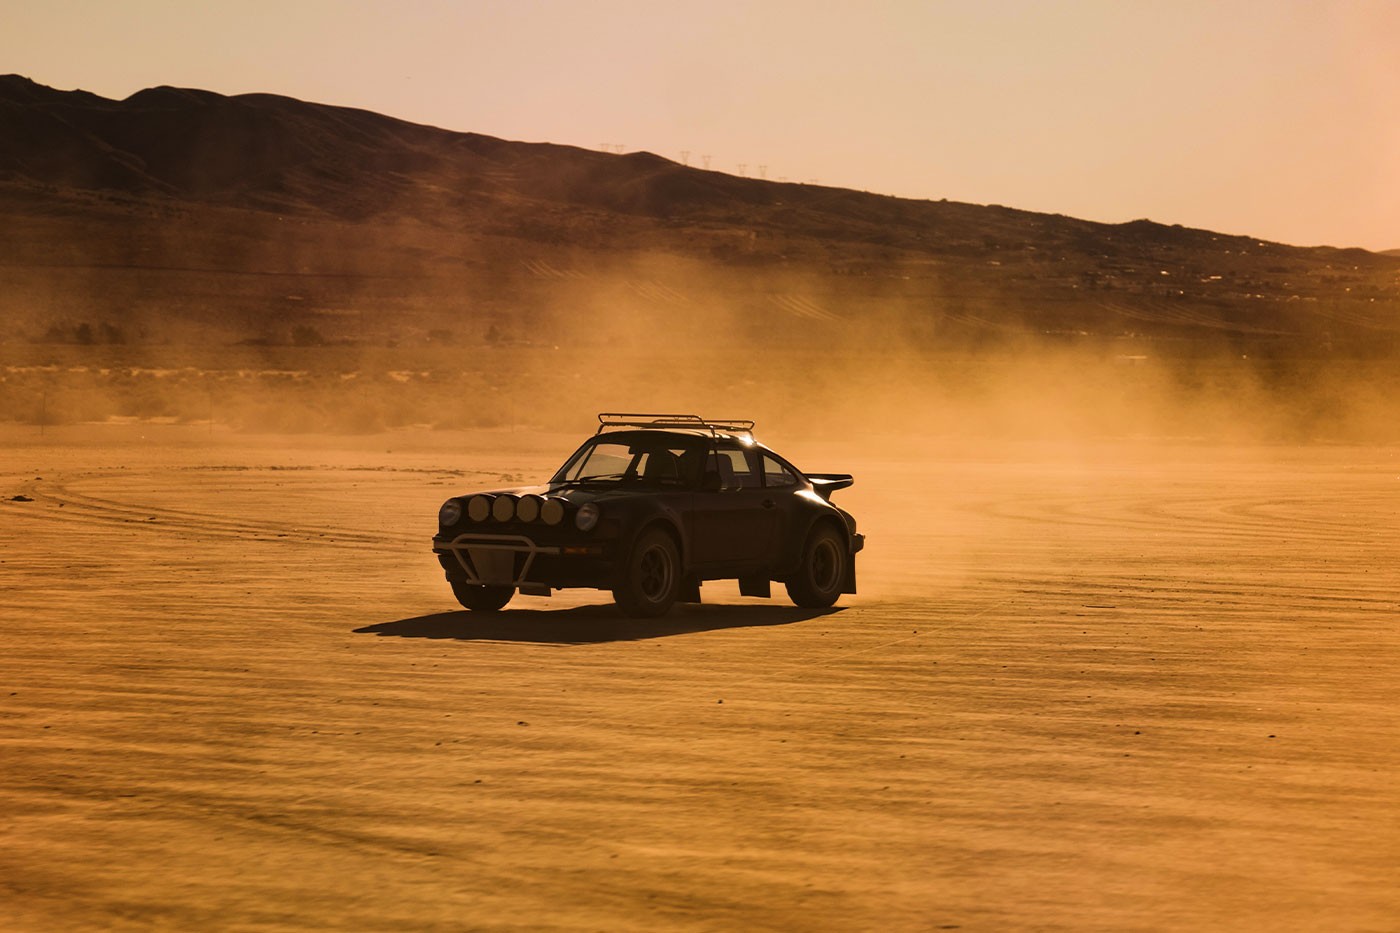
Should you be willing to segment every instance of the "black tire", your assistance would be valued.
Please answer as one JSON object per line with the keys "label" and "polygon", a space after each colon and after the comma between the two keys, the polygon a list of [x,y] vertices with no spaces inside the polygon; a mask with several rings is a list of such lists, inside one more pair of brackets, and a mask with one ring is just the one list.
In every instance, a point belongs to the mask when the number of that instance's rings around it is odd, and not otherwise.
{"label": "black tire", "polygon": [[465,582],[450,581],[455,596],[462,606],[474,612],[497,612],[510,602],[515,592],[515,588],[508,586],[496,586],[473,584]]}
{"label": "black tire", "polygon": [[613,597],[625,615],[638,618],[656,618],[666,614],[678,598],[681,582],[681,572],[678,548],[670,535],[657,527],[646,531],[637,539],[624,571],[623,578],[613,590]]}
{"label": "black tire", "polygon": [[846,540],[830,525],[823,524],[813,529],[804,545],[802,561],[797,573],[784,584],[789,596],[796,605],[803,608],[826,608],[835,604],[843,590],[846,579],[848,557]]}

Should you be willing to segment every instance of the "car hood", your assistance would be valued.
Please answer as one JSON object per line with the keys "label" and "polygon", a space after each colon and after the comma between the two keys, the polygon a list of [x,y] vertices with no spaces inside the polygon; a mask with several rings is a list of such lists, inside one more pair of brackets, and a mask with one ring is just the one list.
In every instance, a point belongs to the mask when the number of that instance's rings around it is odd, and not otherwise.
{"label": "car hood", "polygon": [[531,494],[562,499],[575,506],[591,502],[605,502],[683,492],[688,491],[677,487],[668,487],[660,489],[654,487],[576,486],[542,484],[537,485],[485,490],[461,494],[455,498],[465,502],[474,495],[499,495],[506,494],[522,496]]}

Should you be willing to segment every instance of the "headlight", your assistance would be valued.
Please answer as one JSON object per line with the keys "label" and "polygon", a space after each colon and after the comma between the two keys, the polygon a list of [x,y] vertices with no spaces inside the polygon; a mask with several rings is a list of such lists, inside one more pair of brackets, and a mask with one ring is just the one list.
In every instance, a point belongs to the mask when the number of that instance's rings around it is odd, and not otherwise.
{"label": "headlight", "polygon": [[542,497],[533,494],[521,497],[516,506],[516,517],[523,522],[534,522],[540,517],[541,509],[544,501]]}
{"label": "headlight", "polygon": [[456,499],[449,499],[441,506],[438,517],[440,525],[444,527],[449,527],[457,524],[461,517],[462,511],[460,502]]}
{"label": "headlight", "polygon": [[581,506],[577,513],[575,521],[578,529],[585,532],[591,531],[598,524],[600,510],[596,503],[589,502]]}
{"label": "headlight", "polygon": [[499,522],[507,522],[512,520],[516,513],[516,500],[514,496],[506,495],[497,496],[492,505],[491,512],[493,518]]}
{"label": "headlight", "polygon": [[472,522],[484,522],[491,516],[493,497],[485,495],[476,495],[469,500],[467,507],[467,513]]}
{"label": "headlight", "polygon": [[566,512],[563,500],[552,497],[544,500],[540,508],[540,518],[548,525],[554,526],[563,521]]}

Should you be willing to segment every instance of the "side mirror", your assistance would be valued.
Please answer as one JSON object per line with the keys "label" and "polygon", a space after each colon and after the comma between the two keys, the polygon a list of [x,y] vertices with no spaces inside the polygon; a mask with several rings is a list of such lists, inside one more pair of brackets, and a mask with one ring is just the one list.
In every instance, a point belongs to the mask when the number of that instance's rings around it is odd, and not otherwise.
{"label": "side mirror", "polygon": [[717,472],[707,471],[702,478],[700,487],[702,491],[711,492],[719,492],[723,488],[721,475]]}

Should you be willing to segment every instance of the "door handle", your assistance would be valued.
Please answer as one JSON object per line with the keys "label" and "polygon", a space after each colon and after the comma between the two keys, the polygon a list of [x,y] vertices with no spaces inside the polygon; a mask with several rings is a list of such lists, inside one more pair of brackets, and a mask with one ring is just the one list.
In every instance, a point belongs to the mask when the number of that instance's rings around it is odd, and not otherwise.
{"label": "door handle", "polygon": [[776,503],[772,498],[766,499],[761,502],[762,507],[766,509],[771,509],[776,507]]}

